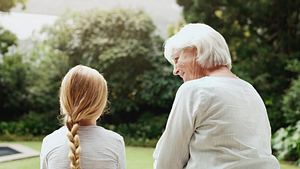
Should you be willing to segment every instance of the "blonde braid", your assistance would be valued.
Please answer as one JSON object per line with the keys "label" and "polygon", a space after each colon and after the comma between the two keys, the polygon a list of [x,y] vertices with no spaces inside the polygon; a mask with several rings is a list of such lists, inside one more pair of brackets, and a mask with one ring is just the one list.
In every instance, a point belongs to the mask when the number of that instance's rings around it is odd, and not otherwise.
{"label": "blonde braid", "polygon": [[78,123],[74,123],[69,117],[66,123],[68,130],[67,136],[69,140],[69,143],[70,149],[68,157],[69,157],[71,163],[70,164],[70,168],[73,169],[78,169],[82,168],[80,166],[80,142],[78,134],[79,125]]}
{"label": "blonde braid", "polygon": [[83,121],[95,123],[97,119],[101,116],[103,112],[107,102],[107,96],[108,94],[106,81],[102,75],[96,70],[82,65],[78,65],[69,70],[69,71],[65,76],[62,82],[60,90],[60,102],[61,114],[64,115],[64,124],[67,126],[68,130],[67,136],[69,141],[69,145],[70,149],[68,157],[70,160],[70,169],[80,169],[80,144],[79,137],[77,133],[79,128],[79,123]]}

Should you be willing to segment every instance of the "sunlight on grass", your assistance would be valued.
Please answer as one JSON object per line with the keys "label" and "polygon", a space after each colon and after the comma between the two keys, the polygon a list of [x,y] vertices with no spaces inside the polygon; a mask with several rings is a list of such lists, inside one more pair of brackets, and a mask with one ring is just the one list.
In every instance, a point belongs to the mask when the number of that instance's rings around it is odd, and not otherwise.
{"label": "sunlight on grass", "polygon": [[285,162],[280,162],[281,166],[280,164],[281,168],[282,169],[300,169],[300,167],[297,167],[292,165]]}
{"label": "sunlight on grass", "polygon": [[154,168],[152,166],[153,161],[152,158],[152,154],[154,150],[153,148],[149,148],[133,147],[126,147],[126,154],[127,168],[130,169],[150,169]]}
{"label": "sunlight on grass", "polygon": [[0,164],[0,169],[39,169],[39,158],[37,157],[33,158],[31,158],[20,160],[9,162],[5,162]]}

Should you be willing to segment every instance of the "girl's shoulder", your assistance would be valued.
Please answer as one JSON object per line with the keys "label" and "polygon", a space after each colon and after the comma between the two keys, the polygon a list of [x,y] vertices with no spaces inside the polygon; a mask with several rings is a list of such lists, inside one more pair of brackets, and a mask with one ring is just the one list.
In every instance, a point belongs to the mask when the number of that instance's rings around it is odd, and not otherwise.
{"label": "girl's shoulder", "polygon": [[111,130],[106,129],[106,128],[99,126],[97,126],[100,132],[106,136],[106,137],[117,140],[122,141],[123,141],[123,137],[119,134]]}
{"label": "girl's shoulder", "polygon": [[43,154],[46,154],[52,150],[63,145],[64,145],[67,140],[66,131],[67,133],[67,128],[64,126],[54,131],[45,137],[44,138],[42,142],[41,152],[41,156]]}

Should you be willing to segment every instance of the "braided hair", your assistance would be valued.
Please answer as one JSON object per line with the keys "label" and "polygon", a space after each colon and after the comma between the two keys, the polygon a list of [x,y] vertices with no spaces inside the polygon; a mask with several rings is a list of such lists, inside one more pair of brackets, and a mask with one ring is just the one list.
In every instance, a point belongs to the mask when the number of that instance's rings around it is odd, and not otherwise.
{"label": "braided hair", "polygon": [[68,131],[67,136],[69,140],[70,151],[68,156],[70,160],[70,168],[73,169],[80,169],[80,155],[79,157],[80,151],[80,142],[79,137],[77,133],[77,132],[79,128],[79,124],[77,123],[74,124],[74,123],[70,121],[68,122],[67,123]]}
{"label": "braided hair", "polygon": [[80,144],[80,139],[78,133],[79,127],[79,123],[84,120],[96,120],[100,117],[103,112],[107,102],[107,85],[106,81],[100,73],[94,69],[90,68],[86,66],[78,65],[69,70],[63,79],[60,89],[60,103],[61,113],[64,117],[64,122],[68,129],[67,136],[69,143],[70,148],[68,157],[70,161],[70,169],[81,169],[80,160],[80,153],[81,149]]}

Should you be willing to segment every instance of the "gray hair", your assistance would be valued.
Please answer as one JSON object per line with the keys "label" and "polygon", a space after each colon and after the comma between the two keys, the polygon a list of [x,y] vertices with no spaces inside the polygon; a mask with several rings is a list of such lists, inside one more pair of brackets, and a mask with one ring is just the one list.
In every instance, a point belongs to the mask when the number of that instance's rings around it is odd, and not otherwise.
{"label": "gray hair", "polygon": [[199,23],[193,24],[188,24],[181,28],[180,31],[165,41],[165,45],[164,54],[165,58],[172,64],[174,65],[174,62],[172,58],[174,53],[178,51],[182,50],[188,47],[195,47],[197,50],[196,58],[198,63],[204,68],[213,68],[217,66],[223,65],[231,69],[232,65],[231,64],[231,58],[227,43],[222,35],[218,32],[209,26],[205,24]]}

